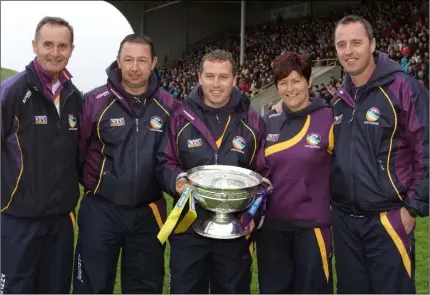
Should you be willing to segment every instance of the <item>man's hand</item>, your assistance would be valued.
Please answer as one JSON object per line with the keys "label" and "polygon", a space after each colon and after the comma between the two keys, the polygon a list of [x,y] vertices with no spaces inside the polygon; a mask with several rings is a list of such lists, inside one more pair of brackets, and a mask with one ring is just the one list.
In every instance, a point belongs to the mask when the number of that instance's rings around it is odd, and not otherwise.
{"label": "man's hand", "polygon": [[190,183],[189,182],[186,178],[180,178],[176,183],[176,192],[180,195],[181,195],[186,185]]}
{"label": "man's hand", "polygon": [[415,217],[411,216],[408,210],[404,207],[402,207],[400,211],[400,213],[401,221],[404,227],[407,234],[409,235],[412,231],[415,225],[416,219]]}

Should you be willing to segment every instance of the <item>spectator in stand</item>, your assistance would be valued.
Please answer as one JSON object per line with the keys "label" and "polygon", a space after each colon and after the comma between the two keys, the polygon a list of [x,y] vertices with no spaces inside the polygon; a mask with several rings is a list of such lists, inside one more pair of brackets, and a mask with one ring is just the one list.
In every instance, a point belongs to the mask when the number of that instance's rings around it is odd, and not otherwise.
{"label": "spectator in stand", "polygon": [[[401,64],[401,60],[407,53],[410,58],[414,57],[418,69],[422,63],[428,63],[428,23],[428,1],[401,1],[383,1],[365,2],[358,7],[351,7],[344,10],[334,11],[328,16],[319,16],[316,20],[306,17],[299,20],[292,25],[282,18],[246,30],[246,37],[245,64],[240,67],[238,74],[239,81],[244,78],[249,80],[249,90],[243,91],[252,96],[258,93],[273,83],[273,79],[270,75],[271,69],[271,62],[278,55],[288,51],[301,52],[307,52],[313,60],[317,60],[314,66],[324,66],[326,58],[336,58],[334,45],[331,31],[337,20],[352,12],[372,21],[375,25],[374,30],[377,37],[377,50],[389,54],[390,58]],[[186,52],[183,56],[172,63],[170,67],[159,71],[164,82],[162,87],[169,91],[168,85],[172,82],[187,81],[183,85],[184,96],[189,93],[198,83],[197,78],[198,63],[204,54],[215,49],[222,49],[232,52],[236,63],[239,64],[240,50],[240,41],[239,34],[231,36],[231,32],[215,42],[198,45],[195,50]],[[253,91],[251,83],[255,80],[261,84]]]}

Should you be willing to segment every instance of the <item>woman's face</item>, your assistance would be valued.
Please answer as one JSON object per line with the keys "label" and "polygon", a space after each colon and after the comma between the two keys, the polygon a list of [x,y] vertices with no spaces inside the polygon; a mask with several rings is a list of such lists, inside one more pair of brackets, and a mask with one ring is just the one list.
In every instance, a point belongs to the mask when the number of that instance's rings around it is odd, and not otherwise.
{"label": "woman's face", "polygon": [[306,107],[309,103],[309,88],[311,87],[311,83],[308,83],[305,77],[300,75],[295,71],[291,71],[290,75],[278,81],[277,86],[279,95],[283,101],[286,106],[292,111],[298,111]]}

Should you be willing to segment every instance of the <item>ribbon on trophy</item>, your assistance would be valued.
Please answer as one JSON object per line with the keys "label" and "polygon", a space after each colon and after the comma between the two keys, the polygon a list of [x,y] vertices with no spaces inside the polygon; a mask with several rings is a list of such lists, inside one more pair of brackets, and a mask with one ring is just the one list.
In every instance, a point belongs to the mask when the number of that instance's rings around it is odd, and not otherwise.
{"label": "ribbon on trophy", "polygon": [[182,233],[186,231],[192,224],[197,218],[197,214],[195,209],[195,205],[192,194],[192,189],[190,185],[186,185],[179,199],[157,236],[158,240],[163,244],[164,244],[172,232],[180,218],[182,212],[188,201],[189,201],[189,210],[179,224],[174,233]]}
{"label": "ribbon on trophy", "polygon": [[274,188],[270,185],[266,188],[264,188],[262,192],[258,193],[257,194],[255,199],[251,205],[250,205],[248,210],[246,211],[242,220],[243,220],[243,226],[247,226],[256,215],[259,208],[262,206],[262,215],[259,223],[256,227],[256,229],[260,229],[262,226],[264,222],[265,217],[267,208],[267,196],[271,194],[273,189]]}

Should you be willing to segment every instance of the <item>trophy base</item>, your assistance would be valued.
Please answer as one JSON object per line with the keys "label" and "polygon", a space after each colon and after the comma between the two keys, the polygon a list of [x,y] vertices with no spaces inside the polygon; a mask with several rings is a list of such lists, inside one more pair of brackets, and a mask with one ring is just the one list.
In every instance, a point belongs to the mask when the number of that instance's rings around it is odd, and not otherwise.
{"label": "trophy base", "polygon": [[250,233],[249,227],[243,227],[239,220],[232,217],[227,220],[220,221],[220,220],[206,218],[204,219],[198,219],[193,223],[193,227],[194,231],[200,235],[208,238],[219,239],[234,239],[239,238],[246,235]]}

